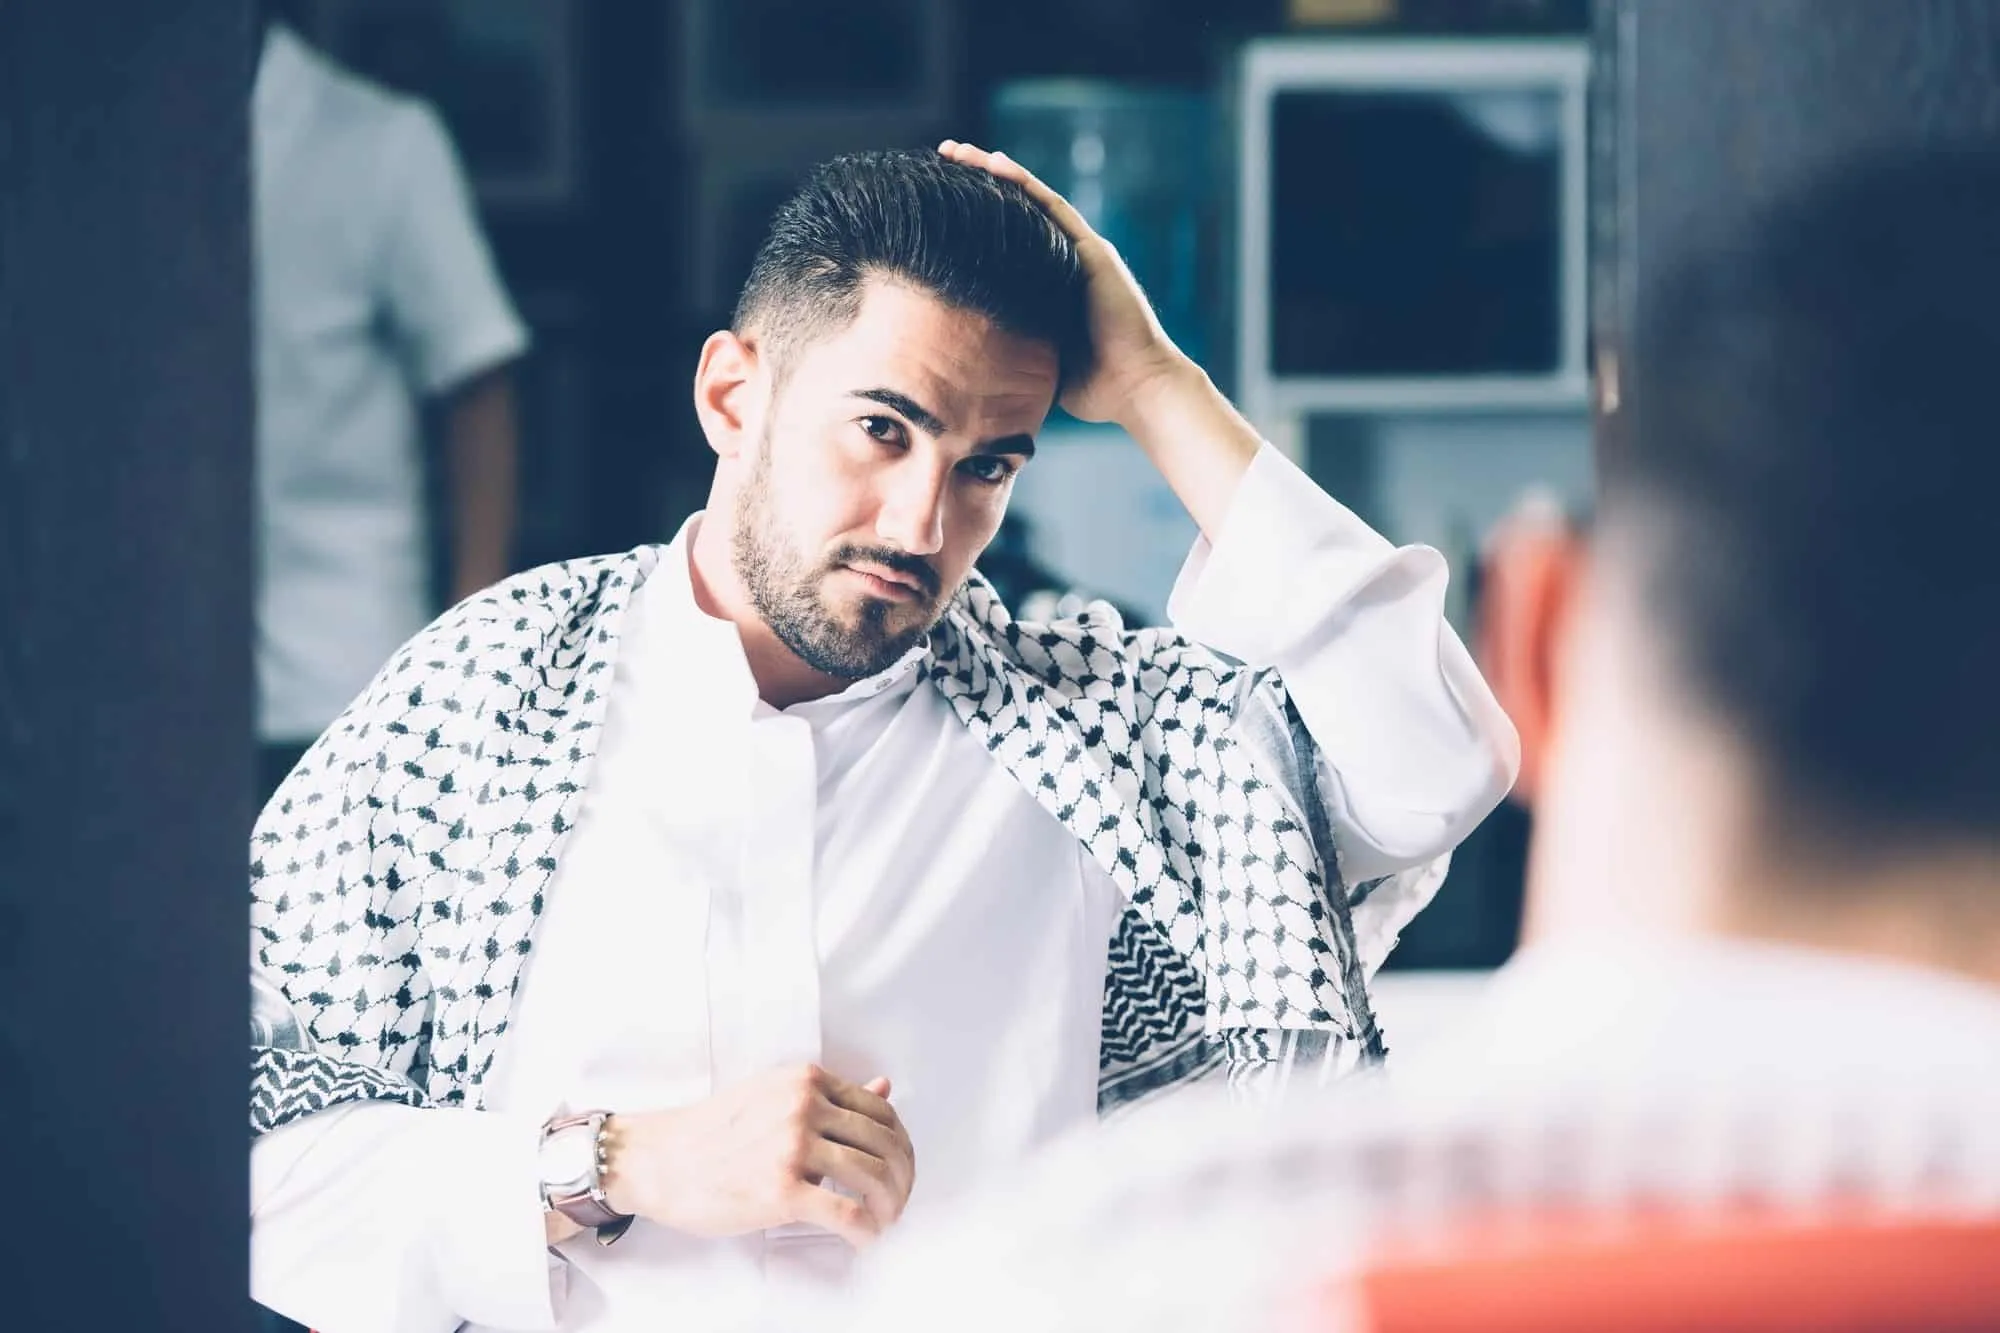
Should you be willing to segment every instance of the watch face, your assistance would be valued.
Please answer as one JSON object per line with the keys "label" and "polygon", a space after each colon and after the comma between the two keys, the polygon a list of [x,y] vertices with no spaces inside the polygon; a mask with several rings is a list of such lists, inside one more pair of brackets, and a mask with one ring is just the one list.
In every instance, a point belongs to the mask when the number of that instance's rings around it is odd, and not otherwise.
{"label": "watch face", "polygon": [[542,1143],[539,1156],[541,1180],[556,1194],[586,1191],[595,1183],[594,1162],[595,1145],[594,1136],[588,1126],[576,1126],[548,1136]]}

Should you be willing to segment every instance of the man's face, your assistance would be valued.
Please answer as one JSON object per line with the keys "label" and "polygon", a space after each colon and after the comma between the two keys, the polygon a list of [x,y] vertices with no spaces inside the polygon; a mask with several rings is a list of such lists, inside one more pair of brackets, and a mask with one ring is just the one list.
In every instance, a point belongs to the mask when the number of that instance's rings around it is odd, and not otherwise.
{"label": "man's face", "polygon": [[870,280],[857,318],[846,327],[794,347],[754,443],[743,451],[733,519],[733,559],[754,607],[788,649],[817,671],[858,680],[882,671],[923,639],[998,528],[1018,469],[1025,464],[1058,388],[1054,348],[994,328],[991,323],[903,285]]}

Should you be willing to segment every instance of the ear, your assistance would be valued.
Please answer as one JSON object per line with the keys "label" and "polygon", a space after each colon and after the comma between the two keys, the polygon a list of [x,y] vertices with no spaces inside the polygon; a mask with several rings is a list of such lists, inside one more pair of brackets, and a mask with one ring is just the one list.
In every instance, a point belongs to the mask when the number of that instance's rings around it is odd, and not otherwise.
{"label": "ear", "polygon": [[699,422],[711,448],[721,458],[732,459],[738,456],[749,439],[757,406],[756,393],[760,363],[755,345],[730,330],[721,330],[709,335],[702,348],[694,380],[694,405]]}
{"label": "ear", "polygon": [[1547,506],[1530,506],[1502,523],[1487,546],[1474,648],[1491,687],[1520,734],[1522,762],[1513,798],[1531,808],[1538,792],[1548,747],[1558,722],[1558,667],[1586,562],[1585,542],[1558,512]]}

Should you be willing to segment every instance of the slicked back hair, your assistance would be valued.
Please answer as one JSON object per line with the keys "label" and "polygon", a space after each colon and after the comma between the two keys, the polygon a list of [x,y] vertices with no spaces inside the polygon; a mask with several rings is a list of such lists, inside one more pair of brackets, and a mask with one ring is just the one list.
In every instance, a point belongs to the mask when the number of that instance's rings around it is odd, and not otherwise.
{"label": "slicked back hair", "polygon": [[857,316],[868,278],[904,282],[954,308],[984,316],[1006,331],[1054,347],[1063,384],[1086,372],[1090,356],[1082,269],[1074,244],[1021,187],[932,152],[890,151],[839,156],[815,168],[800,189],[778,209],[737,303],[732,326],[739,335],[758,334],[783,357],[799,345],[843,328]]}

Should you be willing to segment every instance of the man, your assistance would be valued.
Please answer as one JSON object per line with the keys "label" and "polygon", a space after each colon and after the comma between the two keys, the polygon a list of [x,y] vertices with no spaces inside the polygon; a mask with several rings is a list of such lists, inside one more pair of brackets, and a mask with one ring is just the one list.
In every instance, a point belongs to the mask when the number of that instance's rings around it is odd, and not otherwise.
{"label": "man", "polygon": [[498,280],[451,144],[431,108],[372,85],[335,65],[273,16],[286,6],[268,3],[252,102],[257,310],[259,569],[257,660],[261,790],[268,794],[393,650],[421,627],[435,610],[421,440],[425,405],[440,405],[449,503],[449,586],[454,602],[506,575],[515,520],[516,432],[509,366],[527,349],[527,335]]}
{"label": "man", "polygon": [[1854,164],[1711,241],[1649,293],[1634,355],[1643,376],[1601,420],[1601,488],[1587,552],[1537,520],[1503,542],[1500,617],[1513,659],[1526,751],[1541,754],[1526,945],[1458,1039],[1328,1103],[1314,1099],[1248,1129],[1219,1107],[1168,1113],[1050,1164],[1041,1179],[880,1270],[881,1288],[858,1322],[872,1329],[934,1327],[1161,1330],[1271,1328],[1326,1275],[1388,1244],[1438,1259],[1468,1224],[1519,1237],[1539,1220],[1872,1222],[1901,1217],[2000,1217],[2000,620],[1986,512],[2000,474],[1993,443],[1992,367],[2000,362],[2000,149]]}
{"label": "man", "polygon": [[[1441,613],[1445,569],[1435,551],[1391,548],[1265,445],[1168,339],[1114,251],[1062,200],[1008,159],[947,142],[940,154],[866,154],[826,164],[777,215],[730,328],[708,339],[695,374],[694,405],[718,461],[708,509],[666,547],[532,572],[460,608],[404,649],[277,794],[254,835],[253,914],[263,1019],[253,1062],[254,1292],[262,1302],[321,1328],[702,1327],[707,1294],[735,1283],[842,1276],[849,1250],[1108,1108],[1219,1068],[1252,1082],[1305,1056],[1345,1068],[1378,1047],[1364,981],[1442,874],[1439,858],[1500,799],[1512,774],[1515,737]],[[1245,666],[1165,630],[1127,632],[1106,610],[1054,625],[1017,625],[972,571],[1057,396],[1075,415],[1122,424],[1162,470],[1204,531],[1174,604],[1183,627]]]}

